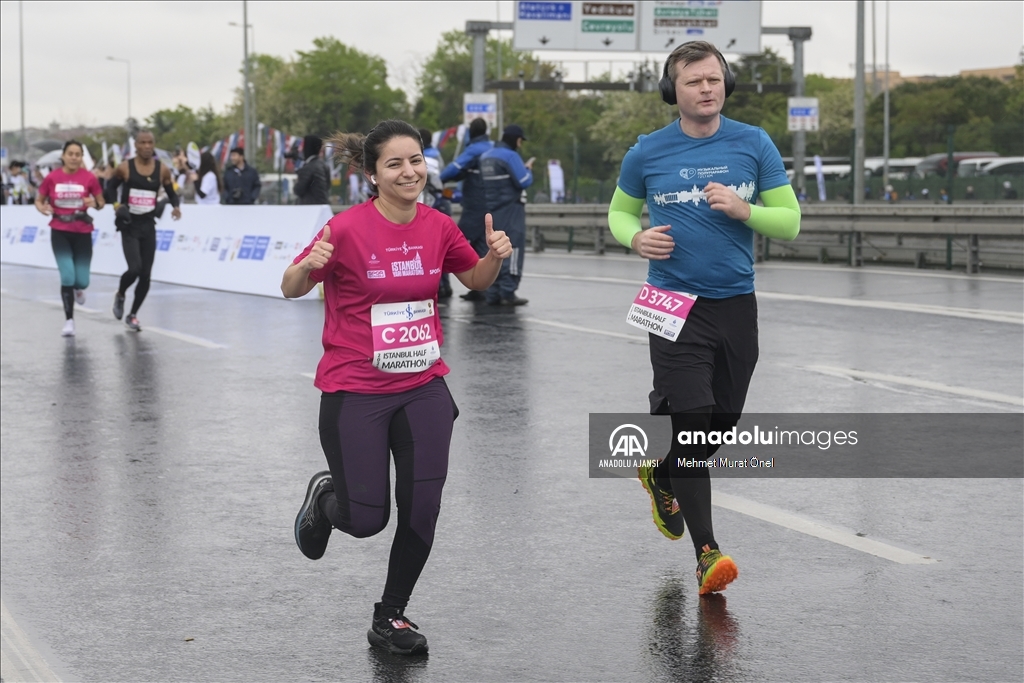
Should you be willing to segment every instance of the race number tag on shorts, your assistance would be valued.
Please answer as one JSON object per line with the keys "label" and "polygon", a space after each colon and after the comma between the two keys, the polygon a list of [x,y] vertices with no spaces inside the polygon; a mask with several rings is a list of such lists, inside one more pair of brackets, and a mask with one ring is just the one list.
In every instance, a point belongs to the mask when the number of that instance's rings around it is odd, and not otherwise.
{"label": "race number tag on shorts", "polygon": [[85,187],[79,184],[73,183],[59,183],[55,185],[54,196],[54,206],[58,208],[67,209],[80,209],[84,207]]}
{"label": "race number tag on shorts", "polygon": [[152,212],[156,209],[157,192],[133,188],[130,188],[128,199],[129,212],[133,214],[143,214]]}
{"label": "race number tag on shorts", "polygon": [[676,340],[697,298],[695,295],[664,290],[645,282],[631,306],[627,316],[627,322],[633,326],[672,341]]}
{"label": "race number tag on shorts", "polygon": [[374,347],[373,366],[384,372],[393,373],[417,373],[428,369],[441,357],[434,322],[434,303],[431,299],[422,301],[376,304],[371,307],[371,321]]}

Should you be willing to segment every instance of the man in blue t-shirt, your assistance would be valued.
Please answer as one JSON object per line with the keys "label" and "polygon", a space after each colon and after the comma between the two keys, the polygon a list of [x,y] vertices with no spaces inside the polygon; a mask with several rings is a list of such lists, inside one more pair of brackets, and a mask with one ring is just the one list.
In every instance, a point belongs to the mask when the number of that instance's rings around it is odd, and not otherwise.
{"label": "man in blue t-shirt", "polygon": [[[668,56],[659,87],[664,102],[677,106],[680,118],[662,129],[640,138],[624,157],[617,188],[609,212],[609,224],[616,239],[650,261],[644,301],[674,302],[670,309],[678,316],[676,328],[648,324],[653,371],[653,390],[650,395],[651,414],[670,414],[674,434],[729,431],[738,421],[758,355],[757,307],[754,294],[753,237],[755,231],[776,239],[794,239],[799,229],[800,209],[776,148],[764,130],[728,119],[720,114],[736,83],[721,53],[710,43],[695,41],[681,45]],[[722,590],[739,575],[734,561],[720,551],[712,529],[710,469],[691,465],[696,461],[706,461],[719,447],[705,443],[716,438],[685,440],[673,437],[670,453],[657,467],[639,468],[640,479],[651,497],[655,524],[669,539],[678,540],[689,526],[698,561],[697,576],[700,594]],[[644,231],[639,221],[646,201],[652,227]]]}

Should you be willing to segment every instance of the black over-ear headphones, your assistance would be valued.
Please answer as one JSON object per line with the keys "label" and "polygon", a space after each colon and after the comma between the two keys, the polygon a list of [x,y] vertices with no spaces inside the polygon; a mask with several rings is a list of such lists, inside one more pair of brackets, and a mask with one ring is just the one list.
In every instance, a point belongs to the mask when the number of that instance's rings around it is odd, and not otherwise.
{"label": "black over-ear headphones", "polygon": [[[677,105],[677,100],[674,80],[669,77],[669,65],[671,58],[671,54],[666,60],[663,70],[663,75],[659,83],[659,89],[664,102],[671,105]],[[735,77],[723,56],[716,48],[714,52],[722,66],[725,89],[725,95],[727,98],[731,95],[735,88]]]}

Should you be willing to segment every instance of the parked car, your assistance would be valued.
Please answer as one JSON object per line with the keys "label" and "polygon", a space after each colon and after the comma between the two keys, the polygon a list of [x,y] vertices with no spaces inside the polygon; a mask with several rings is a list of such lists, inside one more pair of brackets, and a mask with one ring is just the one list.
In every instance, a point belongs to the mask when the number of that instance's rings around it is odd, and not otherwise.
{"label": "parked car", "polygon": [[[945,175],[947,174],[948,153],[937,153],[925,157],[915,168],[915,175],[922,178],[930,174]],[[957,152],[953,154],[953,161],[955,165],[964,160],[979,158],[995,158],[999,156],[996,152]]]}
{"label": "parked car", "polygon": [[1020,176],[1024,176],[1024,157],[1007,157],[1003,158],[999,158],[985,165],[979,175],[994,176],[1002,176],[1007,175]]}

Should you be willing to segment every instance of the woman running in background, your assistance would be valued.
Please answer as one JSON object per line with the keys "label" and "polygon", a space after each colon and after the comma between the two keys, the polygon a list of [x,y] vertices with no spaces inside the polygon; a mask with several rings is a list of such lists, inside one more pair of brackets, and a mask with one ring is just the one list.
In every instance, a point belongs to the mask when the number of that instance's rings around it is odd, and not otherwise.
{"label": "woman running in background", "polygon": [[94,174],[83,168],[83,145],[73,140],[65,143],[62,154],[62,167],[51,172],[41,183],[35,202],[36,208],[45,215],[51,215],[51,242],[61,280],[61,295],[66,319],[61,335],[68,337],[75,335],[74,306],[76,302],[83,306],[85,302],[85,289],[89,286],[92,251],[93,218],[86,213],[89,208],[101,209],[104,205],[102,190]]}

